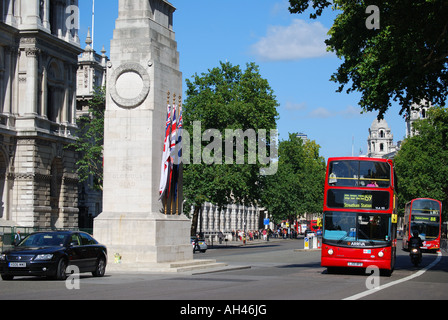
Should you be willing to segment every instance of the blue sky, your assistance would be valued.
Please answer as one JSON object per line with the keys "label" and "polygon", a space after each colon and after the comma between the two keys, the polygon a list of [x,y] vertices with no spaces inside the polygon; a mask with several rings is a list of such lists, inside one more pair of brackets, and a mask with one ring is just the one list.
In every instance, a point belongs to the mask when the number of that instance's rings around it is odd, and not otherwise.
{"label": "blue sky", "polygon": [[[367,151],[368,130],[376,117],[376,113],[360,114],[361,109],[358,105],[360,94],[336,93],[337,84],[329,81],[330,77],[337,69],[341,62],[334,54],[326,52],[324,41],[335,17],[335,13],[329,10],[316,20],[310,20],[308,14],[297,15],[288,13],[288,0],[170,0],[177,9],[174,15],[174,29],[180,55],[180,68],[184,79],[190,78],[196,73],[200,74],[219,65],[219,61],[227,61],[244,69],[247,62],[255,62],[260,68],[261,75],[269,81],[280,105],[278,127],[281,141],[288,138],[288,133],[302,132],[321,146],[320,154],[326,158],[333,156],[352,156],[352,142],[354,154],[358,155],[361,149],[364,155]],[[108,56],[116,18],[118,14],[118,0],[95,0],[95,18],[94,49],[99,52],[104,44]],[[394,105],[385,116],[394,136],[395,143],[405,137],[405,123],[402,117],[398,115],[399,105]],[[92,0],[80,0],[80,40],[83,48],[88,27],[91,27]]]}

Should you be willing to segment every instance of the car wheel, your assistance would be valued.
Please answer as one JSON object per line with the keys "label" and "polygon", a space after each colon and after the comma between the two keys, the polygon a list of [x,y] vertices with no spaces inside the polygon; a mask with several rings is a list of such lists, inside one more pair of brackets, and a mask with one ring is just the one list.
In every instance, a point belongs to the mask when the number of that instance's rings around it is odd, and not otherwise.
{"label": "car wheel", "polygon": [[58,263],[58,264],[55,276],[54,275],[55,280],[65,280],[67,279],[67,275],[66,271],[67,267],[67,263],[65,259],[63,258],[61,258]]}
{"label": "car wheel", "polygon": [[106,265],[106,261],[104,257],[102,257],[98,259],[95,271],[92,272],[92,275],[95,277],[103,277],[105,273]]}

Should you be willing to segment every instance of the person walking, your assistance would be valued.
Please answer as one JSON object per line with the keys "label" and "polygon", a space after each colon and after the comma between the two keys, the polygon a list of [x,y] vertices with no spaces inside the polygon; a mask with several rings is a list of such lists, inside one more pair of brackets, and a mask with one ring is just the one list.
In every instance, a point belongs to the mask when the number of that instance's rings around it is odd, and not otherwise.
{"label": "person walking", "polygon": [[20,230],[17,230],[17,231],[14,237],[14,245],[16,246],[20,243],[21,239]]}
{"label": "person walking", "polygon": [[195,251],[200,251],[199,241],[200,239],[199,234],[197,234],[195,240],[194,248],[193,249],[193,253],[195,253]]}

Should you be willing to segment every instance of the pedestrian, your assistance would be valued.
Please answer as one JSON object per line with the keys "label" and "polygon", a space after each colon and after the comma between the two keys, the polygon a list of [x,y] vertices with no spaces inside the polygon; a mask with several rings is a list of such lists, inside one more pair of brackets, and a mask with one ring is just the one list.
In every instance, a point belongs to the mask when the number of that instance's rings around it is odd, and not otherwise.
{"label": "pedestrian", "polygon": [[197,234],[195,240],[194,249],[193,247],[193,252],[194,254],[196,250],[199,251],[200,251],[199,241],[200,239],[199,234]]}
{"label": "pedestrian", "polygon": [[16,246],[20,243],[21,239],[20,230],[17,230],[17,231],[14,237],[14,245]]}

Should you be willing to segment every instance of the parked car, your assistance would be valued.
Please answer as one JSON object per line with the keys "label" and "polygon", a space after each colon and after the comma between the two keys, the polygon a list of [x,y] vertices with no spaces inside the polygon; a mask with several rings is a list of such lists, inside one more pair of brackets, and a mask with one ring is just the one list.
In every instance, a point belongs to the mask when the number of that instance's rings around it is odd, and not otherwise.
{"label": "parked car", "polygon": [[16,276],[42,276],[51,277],[58,280],[65,280],[68,276],[66,271],[69,266],[75,266],[79,268],[80,273],[87,272],[91,272],[93,276],[98,277],[104,276],[107,262],[107,250],[105,246],[100,244],[91,236],[85,232],[65,231],[50,231],[33,233],[24,238],[20,243],[13,248],[0,254],[0,273],[3,280],[11,280]]}
{"label": "parked car", "polygon": [[[207,244],[206,243],[205,239],[199,239],[199,244],[200,252],[205,253],[208,248]],[[195,247],[196,237],[191,237],[191,243],[193,247],[193,254],[195,251]]]}

